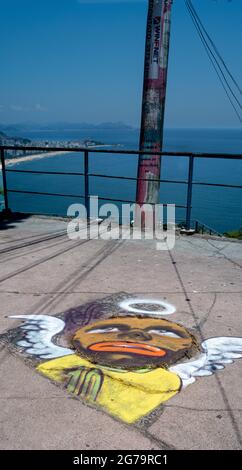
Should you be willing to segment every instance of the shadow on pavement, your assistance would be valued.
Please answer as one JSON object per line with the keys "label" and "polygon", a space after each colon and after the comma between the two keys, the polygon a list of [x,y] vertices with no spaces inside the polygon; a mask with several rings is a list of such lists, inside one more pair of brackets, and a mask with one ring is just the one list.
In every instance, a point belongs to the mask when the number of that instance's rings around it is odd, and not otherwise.
{"label": "shadow on pavement", "polygon": [[15,223],[19,223],[26,220],[28,218],[32,216],[30,214],[16,213],[9,211],[2,210],[4,211],[0,212],[0,230],[5,230],[12,229],[16,227]]}

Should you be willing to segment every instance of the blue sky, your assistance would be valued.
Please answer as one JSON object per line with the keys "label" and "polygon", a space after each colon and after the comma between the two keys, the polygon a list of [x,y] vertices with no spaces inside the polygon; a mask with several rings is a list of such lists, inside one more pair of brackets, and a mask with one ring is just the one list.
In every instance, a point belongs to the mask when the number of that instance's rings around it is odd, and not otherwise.
{"label": "blue sky", "polygon": [[[0,50],[1,71],[0,80],[0,123],[9,123],[31,121],[38,123],[58,121],[98,123],[108,121],[123,121],[135,126],[139,126],[143,72],[143,61],[147,5],[148,0],[0,0],[1,11]],[[185,8],[183,0],[174,0],[167,100],[165,123],[167,127],[239,127],[239,123],[232,110],[203,49]],[[194,4],[209,31],[237,79],[242,84],[242,66],[241,55],[242,33],[241,23],[242,13],[242,0],[194,0]]]}

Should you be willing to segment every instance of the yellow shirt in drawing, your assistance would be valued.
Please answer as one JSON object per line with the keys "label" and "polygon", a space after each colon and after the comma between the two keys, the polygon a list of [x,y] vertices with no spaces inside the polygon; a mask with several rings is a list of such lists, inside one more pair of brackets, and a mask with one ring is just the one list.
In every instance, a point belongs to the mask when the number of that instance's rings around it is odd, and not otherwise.
{"label": "yellow shirt in drawing", "polygon": [[49,378],[55,381],[64,383],[69,392],[73,393],[81,398],[98,405],[104,408],[110,414],[128,423],[132,423],[149,413],[161,404],[177,394],[181,386],[181,380],[177,375],[163,368],[159,368],[134,372],[116,369],[112,369],[92,363],[75,354],[48,361],[39,365],[36,369]]}

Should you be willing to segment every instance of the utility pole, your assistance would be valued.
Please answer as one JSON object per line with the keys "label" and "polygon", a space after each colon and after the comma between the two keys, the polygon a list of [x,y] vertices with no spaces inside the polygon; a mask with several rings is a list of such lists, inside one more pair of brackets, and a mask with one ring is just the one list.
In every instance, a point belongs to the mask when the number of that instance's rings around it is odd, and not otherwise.
{"label": "utility pole", "polygon": [[[171,11],[173,0],[149,0],[149,4],[147,24],[145,58],[142,112],[140,139],[140,150],[144,151],[161,152],[163,145],[163,134],[167,76],[169,50],[171,19]],[[139,156],[136,203],[140,205],[147,203],[155,204],[159,202],[159,190],[160,184],[158,180],[160,179],[161,159],[160,155],[150,155],[148,154]],[[142,182],[141,178],[148,180]]]}

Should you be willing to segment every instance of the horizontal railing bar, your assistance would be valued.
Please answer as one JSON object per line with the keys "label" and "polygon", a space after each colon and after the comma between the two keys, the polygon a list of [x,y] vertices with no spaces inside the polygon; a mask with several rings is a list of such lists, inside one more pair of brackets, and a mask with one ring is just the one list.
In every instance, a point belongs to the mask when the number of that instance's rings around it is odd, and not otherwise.
{"label": "horizontal railing bar", "polygon": [[169,183],[188,184],[188,182],[187,181],[171,180],[156,179],[142,178],[133,177],[119,176],[111,175],[97,174],[89,173],[88,176],[91,177],[109,178],[112,179],[121,179],[135,181],[146,181],[153,182]]}
{"label": "horizontal railing bar", "polygon": [[[137,204],[136,201],[121,199],[111,198],[99,197],[98,195],[98,199],[101,200],[110,201],[119,202],[123,202],[133,204]],[[186,209],[186,206],[184,205],[175,205],[177,209],[178,208]],[[173,205],[175,203],[160,203],[160,205],[162,204],[164,206],[171,205],[171,204]],[[150,206],[157,205],[154,203],[148,203],[148,205],[152,205]]]}
{"label": "horizontal railing bar", "polygon": [[0,145],[0,149],[7,150],[42,151],[47,153],[50,152],[60,152],[73,153],[78,152],[99,153],[113,154],[130,155],[157,155],[161,156],[182,157],[208,158],[216,158],[242,160],[242,154],[216,153],[187,152],[171,152],[165,151],[161,152],[155,151],[127,150],[107,149],[80,147],[71,148],[61,147],[47,147],[49,148],[38,146],[10,146]]}
{"label": "horizontal railing bar", "polygon": [[63,172],[51,171],[33,170],[27,170],[11,169],[7,169],[6,167],[6,172],[22,173],[41,174],[46,174],[51,175],[51,174],[55,175],[59,175],[76,176],[84,176],[84,173],[78,172]]}
{"label": "horizontal railing bar", "polygon": [[209,186],[214,187],[220,187],[229,188],[242,189],[242,185],[234,185],[214,183],[197,182],[192,182],[193,185]]}
{"label": "horizontal railing bar", "polygon": [[[39,192],[35,191],[19,190],[8,189],[8,192],[17,193],[41,195],[55,196],[60,197],[67,197],[86,198],[82,195],[73,195],[67,194],[51,193]],[[101,200],[119,202],[124,202],[128,203],[135,204],[135,201],[131,200],[120,199],[104,197],[99,197],[98,195],[98,199]],[[176,205],[177,208],[186,208],[186,206],[180,205]],[[163,203],[164,207],[172,203]],[[151,203],[150,203],[150,205],[156,205]],[[89,196],[90,199],[93,196]]]}
{"label": "horizontal railing bar", "polygon": [[[88,177],[97,177],[111,179],[117,179],[135,181],[146,181],[153,182],[153,181],[162,183],[177,184],[188,184],[188,181],[178,180],[170,180],[160,179],[158,180],[146,178],[140,178],[123,176],[109,175],[100,174],[92,173],[88,173]],[[78,172],[62,172],[50,171],[30,170],[6,169],[6,172],[22,173],[39,174],[55,175],[74,176],[84,176],[86,173]],[[242,189],[242,185],[234,185],[218,183],[194,182],[191,184],[196,185],[209,186],[222,187],[229,188]]]}
{"label": "horizontal railing bar", "polygon": [[8,189],[8,192],[17,193],[29,194],[42,195],[54,196],[61,197],[71,197],[80,198],[84,198],[84,196],[82,195],[74,195],[66,194],[54,193],[50,193],[34,191],[20,190]]}
{"label": "horizontal railing bar", "polygon": [[[72,176],[85,176],[85,173],[73,172],[60,172],[50,171],[30,170],[8,169],[6,169],[6,172],[22,173],[39,174],[57,175]],[[121,179],[126,180],[137,181],[139,179],[134,177],[130,177],[114,175],[108,175],[92,173],[88,173],[87,176],[92,177],[97,177],[115,179]],[[167,183],[172,183],[185,184],[189,183],[187,181],[171,180],[162,180],[160,179],[158,180],[146,178],[139,178],[140,181],[145,181],[154,182],[152,181]]]}

